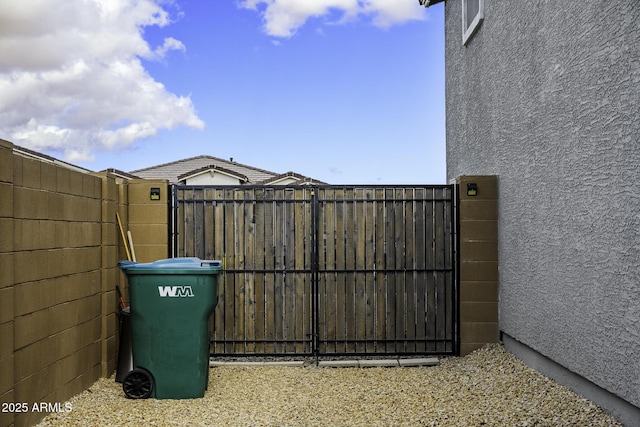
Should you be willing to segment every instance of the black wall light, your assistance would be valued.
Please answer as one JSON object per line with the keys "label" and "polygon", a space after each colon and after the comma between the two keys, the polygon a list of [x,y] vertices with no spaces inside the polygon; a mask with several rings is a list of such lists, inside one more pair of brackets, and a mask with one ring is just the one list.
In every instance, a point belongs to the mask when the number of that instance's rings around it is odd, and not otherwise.
{"label": "black wall light", "polygon": [[475,183],[467,183],[467,196],[477,196],[478,189],[477,188],[477,184]]}
{"label": "black wall light", "polygon": [[150,191],[150,200],[160,200],[160,188],[151,188]]}

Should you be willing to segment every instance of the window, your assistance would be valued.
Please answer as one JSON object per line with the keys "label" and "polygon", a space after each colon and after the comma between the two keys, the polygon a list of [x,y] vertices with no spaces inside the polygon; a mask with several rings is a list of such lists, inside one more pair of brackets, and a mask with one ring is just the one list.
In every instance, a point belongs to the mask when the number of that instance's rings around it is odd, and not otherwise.
{"label": "window", "polygon": [[484,10],[484,0],[462,0],[463,41],[463,45],[466,45],[468,41],[477,30],[483,20]]}

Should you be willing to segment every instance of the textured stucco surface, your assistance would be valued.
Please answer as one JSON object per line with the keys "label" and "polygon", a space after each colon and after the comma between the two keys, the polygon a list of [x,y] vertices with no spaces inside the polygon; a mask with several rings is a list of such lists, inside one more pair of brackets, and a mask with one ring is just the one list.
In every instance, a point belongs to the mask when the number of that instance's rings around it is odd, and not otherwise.
{"label": "textured stucco surface", "polygon": [[446,1],[447,175],[450,180],[461,175],[499,175],[500,329],[528,346],[636,406],[640,406],[640,27],[640,2],[633,0],[586,2],[580,0],[525,2],[485,1],[485,21],[465,48],[461,34],[461,0]]}

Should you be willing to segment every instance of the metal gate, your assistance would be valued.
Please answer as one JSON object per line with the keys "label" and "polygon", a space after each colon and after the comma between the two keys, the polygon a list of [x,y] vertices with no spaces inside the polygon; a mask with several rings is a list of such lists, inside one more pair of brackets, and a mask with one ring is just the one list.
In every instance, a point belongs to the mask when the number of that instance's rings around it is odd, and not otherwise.
{"label": "metal gate", "polygon": [[458,354],[458,289],[456,277],[456,194],[453,186],[173,186],[172,255],[222,260],[225,272],[219,281],[218,303],[212,319],[211,355],[287,355]]}

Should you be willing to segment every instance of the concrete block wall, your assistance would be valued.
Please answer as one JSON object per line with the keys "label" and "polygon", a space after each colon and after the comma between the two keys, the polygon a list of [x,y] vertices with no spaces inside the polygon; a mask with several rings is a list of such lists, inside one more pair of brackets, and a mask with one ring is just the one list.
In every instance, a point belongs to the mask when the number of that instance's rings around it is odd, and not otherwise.
{"label": "concrete block wall", "polygon": [[[15,402],[14,382],[14,264],[13,243],[14,239],[13,222],[14,211],[13,196],[13,162],[12,145],[0,140],[0,402]],[[14,421],[14,413],[0,412],[0,426],[12,425]]]}
{"label": "concrete block wall", "polygon": [[[461,355],[463,356],[487,344],[499,341],[498,312],[498,184],[496,176],[462,176],[458,178],[460,198],[459,208],[460,262],[460,319]],[[475,196],[467,193],[468,184],[474,185],[477,189]]]}
{"label": "concrete block wall", "polygon": [[[133,239],[137,262],[150,262],[169,257],[168,248],[168,235],[169,209],[168,198],[169,187],[166,180],[150,180],[137,179],[127,181],[127,219]],[[160,193],[157,199],[151,199],[151,189],[159,189]]]}
{"label": "concrete block wall", "polygon": [[118,234],[118,227],[116,219],[116,213],[119,201],[118,183],[114,177],[107,174],[101,174],[102,181],[101,228],[101,243],[100,302],[102,315],[100,328],[101,332],[101,344],[100,348],[101,356],[101,376],[108,376],[115,370],[117,363],[118,335],[118,321],[117,314],[119,310],[116,286],[120,279],[119,270],[117,264],[120,248],[124,247]]}
{"label": "concrete block wall", "polygon": [[[0,139],[0,403],[26,403],[30,409],[34,403],[61,403],[86,389],[101,376],[109,376],[114,372],[117,360],[118,330],[116,284],[122,288],[125,283],[116,261],[127,258],[116,220],[116,212],[121,212],[124,230],[129,229],[129,189],[136,204],[132,209],[138,230],[133,230],[141,260],[149,260],[157,254],[167,255],[167,229],[166,182],[152,182],[155,187],[164,185],[163,210],[155,200],[145,214],[145,201],[137,200],[136,191],[149,186],[141,182],[129,186],[128,182],[109,174],[84,173],[49,161],[32,158],[15,152],[13,144]],[[25,412],[0,412],[0,426],[28,426],[36,423],[47,414],[29,410]],[[161,229],[161,238],[154,234]]]}
{"label": "concrete block wall", "polygon": [[[132,257],[134,253],[137,262],[151,262],[169,257],[169,248],[168,244],[169,228],[168,182],[164,180],[151,180],[135,179],[122,182],[118,189],[120,193],[120,202],[118,206],[118,211],[121,219],[126,226],[123,231],[128,240],[127,231],[131,232],[133,243]],[[130,300],[127,280],[123,273],[119,271],[120,277],[120,289],[126,301]],[[160,189],[160,198],[151,200],[150,195],[152,189]],[[127,255],[123,245],[120,245],[119,260],[127,260]]]}
{"label": "concrete block wall", "polygon": [[[99,178],[13,153],[11,144],[1,142],[2,170],[2,270],[9,272],[1,287],[2,314],[2,362],[2,402],[38,403],[63,401],[84,389],[100,376],[101,311],[100,307],[101,263],[101,182]],[[2,413],[2,425],[31,425],[43,416],[39,412],[29,411],[23,413]]]}

